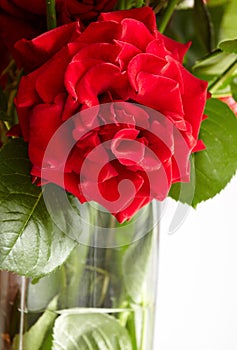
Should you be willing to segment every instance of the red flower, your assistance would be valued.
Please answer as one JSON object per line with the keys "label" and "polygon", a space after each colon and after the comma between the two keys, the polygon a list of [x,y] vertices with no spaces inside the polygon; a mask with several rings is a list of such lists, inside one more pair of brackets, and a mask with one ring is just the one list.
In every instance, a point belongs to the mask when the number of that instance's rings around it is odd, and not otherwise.
{"label": "red flower", "polygon": [[220,98],[220,100],[227,104],[236,115],[237,117],[237,103],[232,96],[228,96],[226,97]]}
{"label": "red flower", "polygon": [[[42,161],[48,144],[57,129],[67,120],[64,129],[63,139],[55,139],[53,154],[47,152],[45,180],[56,182],[78,197],[81,202],[92,200],[96,201],[107,207],[121,222],[131,217],[136,211],[153,198],[164,200],[173,182],[189,180],[189,157],[191,152],[202,149],[202,144],[197,141],[207,94],[207,83],[198,79],[189,73],[182,65],[182,59],[189,46],[178,43],[162,35],[157,31],[155,16],[150,8],[146,8],[114,12],[101,15],[98,22],[92,23],[80,34],[78,23],[73,23],[44,34],[34,40],[19,42],[17,46],[23,57],[28,58],[39,68],[22,78],[16,100],[16,104],[24,139],[29,142],[29,155],[33,165],[32,174],[41,178]],[[73,139],[75,144],[67,161],[63,158],[66,151]],[[64,185],[59,178],[64,171]],[[83,110],[77,117],[70,119],[71,116]],[[129,186],[126,185],[125,179],[129,180]],[[112,104],[102,105],[108,101]],[[153,108],[148,110],[142,106]],[[159,116],[161,112],[165,117]]]}
{"label": "red flower", "polygon": [[61,23],[66,23],[80,19],[81,21],[85,22],[96,20],[98,16],[101,12],[106,12],[112,10],[117,1],[118,0],[57,0],[57,6],[59,17]]}
{"label": "red flower", "polygon": [[[17,40],[24,38],[31,39],[44,32],[47,30],[46,19],[46,4],[45,0],[39,0],[35,1],[27,0],[0,0],[0,42],[2,41],[7,47],[11,54],[17,59],[16,53],[14,49],[14,45]],[[79,20],[86,24],[90,21],[96,19],[101,11],[111,11],[117,0],[56,0],[56,8],[58,23],[59,25],[71,22],[72,21]]]}
{"label": "red flower", "polygon": [[45,17],[46,11],[45,0],[34,1],[34,2],[27,0],[10,0],[12,1],[4,0],[0,0],[0,39],[7,47],[11,54],[15,54],[13,46],[16,41],[22,38],[26,38],[30,39],[38,35],[46,30],[46,22]]}
{"label": "red flower", "polygon": [[10,61],[10,57],[8,51],[6,47],[2,41],[0,41],[0,58],[1,56],[0,65],[0,87],[4,88],[6,84],[7,80],[7,78],[5,74],[3,74],[5,69],[8,65]]}

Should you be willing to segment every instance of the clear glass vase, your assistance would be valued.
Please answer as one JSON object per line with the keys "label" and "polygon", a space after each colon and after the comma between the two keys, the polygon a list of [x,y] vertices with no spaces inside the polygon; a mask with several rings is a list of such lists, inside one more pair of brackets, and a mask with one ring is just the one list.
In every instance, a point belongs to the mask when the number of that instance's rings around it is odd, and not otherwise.
{"label": "clear glass vase", "polygon": [[[37,281],[33,281],[15,276],[15,283],[13,289],[8,298],[1,297],[1,306],[7,314],[7,304],[15,305],[14,312],[9,313],[5,318],[1,316],[2,342],[1,349],[26,350],[57,350],[61,349],[72,350],[152,350],[156,291],[158,272],[158,253],[159,243],[157,202],[152,202],[138,212],[132,220],[124,224],[119,224],[113,216],[107,212],[96,207],[91,210],[91,220],[93,228],[90,233],[88,244],[79,244],[74,250],[63,266],[49,275]],[[14,323],[14,329],[7,326]],[[3,282],[1,278],[1,287],[3,290]]]}

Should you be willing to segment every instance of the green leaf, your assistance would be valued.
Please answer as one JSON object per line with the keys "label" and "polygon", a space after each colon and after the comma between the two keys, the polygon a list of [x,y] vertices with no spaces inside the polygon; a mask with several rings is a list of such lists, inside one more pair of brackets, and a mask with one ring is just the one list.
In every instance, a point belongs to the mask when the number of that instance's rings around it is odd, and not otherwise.
{"label": "green leaf", "polygon": [[232,40],[222,41],[218,46],[222,51],[226,52],[233,53],[237,54],[237,39]]}
{"label": "green leaf", "polygon": [[[48,340],[48,335],[52,329],[56,318],[58,315],[54,312],[57,307],[57,297],[55,297],[48,306],[48,308],[38,320],[23,336],[23,346],[22,350],[39,350],[41,349],[46,350],[46,346],[42,347],[46,339]],[[19,350],[19,334],[14,339],[13,346],[13,350]]]}
{"label": "green leaf", "polygon": [[220,37],[221,35],[221,40],[236,39],[237,37],[236,15],[237,13],[237,1],[235,0],[228,0],[230,1],[226,1],[226,9],[221,27],[221,32]]}
{"label": "green leaf", "polygon": [[207,6],[210,7],[214,7],[222,5],[225,5],[226,6],[227,1],[225,0],[208,0]]}
{"label": "green leaf", "polygon": [[236,59],[236,55],[230,53],[222,52],[219,50],[217,50],[212,53],[195,64],[192,69],[195,75],[202,79],[204,79],[210,81],[214,78],[223,74],[228,68],[230,66],[234,63]]}
{"label": "green leaf", "polygon": [[237,77],[234,77],[231,82],[231,92],[232,96],[236,102],[237,100]]}
{"label": "green leaf", "polygon": [[31,184],[30,169],[31,165],[27,156],[27,145],[20,139],[15,139],[6,144],[0,151],[0,256],[0,268],[18,273],[16,274],[37,278],[44,276],[54,270],[65,261],[75,246],[76,242],[63,233],[53,222],[46,208],[43,198],[41,188]]}
{"label": "green leaf", "polygon": [[[166,30],[165,34],[171,37],[175,40],[183,43],[191,41],[192,44],[185,56],[185,64],[188,68],[192,67],[195,62],[202,57],[208,53],[206,48],[200,36],[197,37],[197,26],[195,25],[194,10],[193,8],[184,9],[175,11],[172,16],[172,20],[170,21],[169,25]],[[158,29],[159,27],[159,21],[158,23]]]}
{"label": "green leaf", "polygon": [[212,25],[213,31],[212,29],[213,37],[213,47],[217,47],[218,44],[220,40],[220,31],[221,25],[225,11],[226,7],[225,4],[221,4],[221,3],[216,6],[215,5],[211,6],[209,6],[209,2],[208,0],[207,6],[209,14],[211,18]]}
{"label": "green leaf", "polygon": [[195,192],[195,196],[192,204],[195,206],[202,201],[213,197],[223,189],[228,183],[236,172],[237,166],[237,119],[235,115],[225,103],[215,99],[211,99],[207,101],[205,113],[209,116],[202,124],[200,136],[206,146],[206,150],[195,154],[196,187]]}
{"label": "green leaf", "polygon": [[88,314],[68,314],[62,315],[56,320],[54,329],[52,350],[128,350],[132,350],[131,341],[127,330],[121,326],[119,322],[114,317],[103,314],[98,314],[94,313]]}
{"label": "green leaf", "polygon": [[190,161],[190,172],[191,174],[190,178],[190,182],[184,183],[176,183],[172,185],[169,194],[170,197],[182,203],[188,204],[191,205],[193,204],[193,198],[195,191],[196,180],[195,175],[195,171],[194,156],[191,156]]}
{"label": "green leaf", "polygon": [[52,350],[53,334],[53,328],[51,329],[49,329],[42,344],[42,346],[40,350]]}
{"label": "green leaf", "polygon": [[205,47],[208,53],[212,50],[213,42],[213,26],[211,20],[211,18],[209,14],[208,9],[204,1],[202,0],[195,0],[194,3],[194,13],[193,11],[195,27],[196,35],[201,41],[205,46]]}
{"label": "green leaf", "polygon": [[[199,203],[213,197],[225,188],[235,173],[237,168],[237,119],[235,115],[225,103],[215,99],[211,99],[207,101],[205,113],[209,116],[202,124],[200,133],[200,137],[204,142],[206,149],[200,152],[193,154],[193,158],[195,170],[195,183],[195,193],[192,202],[192,206],[195,207]],[[170,194],[174,199],[179,200],[179,192],[176,190],[171,191]],[[188,188],[191,184],[183,184]]]}
{"label": "green leaf", "polygon": [[209,81],[209,90],[212,94],[213,97],[218,97],[225,96],[231,94],[231,83],[232,79],[236,76],[237,72],[237,55],[233,53],[226,52],[222,52],[217,50],[203,60],[198,62],[193,68],[194,74],[201,79]]}

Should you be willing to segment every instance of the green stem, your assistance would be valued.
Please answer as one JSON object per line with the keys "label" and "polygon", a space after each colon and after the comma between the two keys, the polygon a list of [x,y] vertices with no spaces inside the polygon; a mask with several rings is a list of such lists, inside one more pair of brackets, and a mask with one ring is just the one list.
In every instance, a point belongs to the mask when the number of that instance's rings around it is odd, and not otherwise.
{"label": "green stem", "polygon": [[0,78],[4,76],[4,75],[9,73],[11,71],[15,64],[15,60],[12,59],[9,63],[7,67],[1,72],[0,77]]}
{"label": "green stem", "polygon": [[[1,78],[1,76],[6,74],[10,82],[7,84],[3,92],[2,92],[7,102],[4,101],[3,105],[1,109],[2,109],[1,113],[5,114],[4,115],[2,126],[2,128],[4,123],[4,127],[3,130],[9,131],[14,124],[18,123],[18,119],[15,118],[15,114],[16,116],[14,101],[20,81],[23,74],[23,70],[16,69],[15,62],[16,61],[12,60],[7,67],[0,76]],[[5,138],[5,141],[7,141],[7,138]]]}
{"label": "green stem", "polygon": [[111,260],[112,252],[112,247],[114,243],[114,230],[116,227],[116,225],[117,221],[115,217],[111,214],[110,216],[109,227],[111,231],[111,232],[108,233],[108,242],[107,240],[108,247],[106,248],[105,261],[105,267],[109,270]]}
{"label": "green stem", "polygon": [[[134,350],[138,350],[137,342],[136,327],[136,323],[134,311],[132,311],[129,316],[128,319],[127,324],[127,328],[129,332],[131,338],[132,344],[132,349]],[[146,349],[145,347],[144,350]]]}
{"label": "green stem", "polygon": [[115,217],[111,214],[110,215],[109,227],[111,230],[112,231],[108,233],[108,240],[107,242],[108,246],[105,251],[105,263],[104,267],[106,272],[107,270],[107,274],[104,277],[103,288],[102,286],[101,296],[100,300],[99,305],[103,305],[104,302],[106,298],[108,292],[110,281],[110,270],[112,254],[112,246],[114,242],[113,240],[114,238],[113,230],[116,226],[116,221]]}
{"label": "green stem", "polygon": [[223,73],[222,75],[217,78],[214,82],[209,85],[209,91],[213,94],[216,92],[227,79],[232,76],[232,75],[237,69],[237,58]]}
{"label": "green stem", "polygon": [[118,2],[116,6],[116,9],[121,10],[125,10],[126,8],[126,4],[125,0],[122,0],[118,1]]}
{"label": "green stem", "polygon": [[147,328],[146,330],[147,314],[147,309],[144,304],[143,302],[142,305],[142,322],[141,339],[141,346],[140,350],[146,350],[146,334]]}
{"label": "green stem", "polygon": [[56,28],[57,24],[56,23],[56,13],[55,4],[55,0],[46,0],[47,18],[47,29],[50,30]]}
{"label": "green stem", "polygon": [[10,123],[7,121],[1,121],[0,119],[0,141],[3,141],[1,142],[6,143],[8,138],[7,138],[6,134],[8,130],[9,131],[11,127]]}
{"label": "green stem", "polygon": [[170,0],[168,3],[166,8],[165,9],[159,24],[158,27],[159,31],[162,33],[164,32],[167,26],[174,11],[176,6],[179,1],[180,0]]}
{"label": "green stem", "polygon": [[85,269],[92,271],[94,271],[107,277],[108,275],[109,277],[109,275],[108,271],[105,270],[99,267],[88,265],[87,266],[86,264]]}
{"label": "green stem", "polygon": [[[128,330],[131,339],[132,345],[132,349],[134,350],[138,350],[137,339],[136,328],[135,309],[130,305],[128,301],[124,301],[119,307],[119,308],[124,309],[119,315],[118,319],[121,325]],[[129,311],[125,311],[126,308]]]}
{"label": "green stem", "polygon": [[123,311],[119,314],[118,319],[119,321],[122,326],[122,327],[126,327],[126,326],[128,319],[129,316],[131,312],[131,310],[129,310],[130,305],[129,304],[127,300],[123,301],[118,307],[118,308],[123,309],[128,309],[128,311]]}
{"label": "green stem", "polygon": [[161,0],[156,3],[152,5],[153,9],[153,10],[155,13],[155,14],[159,13],[162,8],[166,5],[167,1],[168,0]]}

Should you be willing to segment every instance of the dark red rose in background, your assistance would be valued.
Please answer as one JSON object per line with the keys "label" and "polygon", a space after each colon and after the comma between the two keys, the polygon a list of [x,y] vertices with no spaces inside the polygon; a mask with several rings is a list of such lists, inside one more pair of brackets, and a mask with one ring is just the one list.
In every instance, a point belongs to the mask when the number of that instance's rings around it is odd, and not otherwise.
{"label": "dark red rose in background", "polygon": [[60,22],[61,23],[68,23],[72,21],[79,20],[83,21],[85,23],[96,20],[101,12],[107,12],[113,10],[114,5],[116,4],[117,0],[57,0],[57,10]]}
{"label": "dark red rose in background", "polygon": [[7,80],[7,78],[5,74],[4,73],[5,68],[7,67],[10,61],[10,56],[8,51],[7,48],[4,43],[0,40],[0,58],[1,56],[0,63],[0,87],[4,88],[6,84]]}
{"label": "dark red rose in background", "polygon": [[[17,40],[24,38],[31,39],[44,32],[47,30],[46,15],[46,4],[45,0],[39,0],[35,1],[29,0],[0,0],[0,43],[3,42],[7,47],[10,53],[17,59],[16,53],[14,49],[14,45]],[[107,11],[111,11],[117,0],[56,0],[56,8],[58,23],[59,26],[76,20],[79,20],[86,24],[90,21],[96,19],[101,11],[105,12]]]}
{"label": "dark red rose in background", "polygon": [[0,0],[0,39],[7,47],[10,53],[14,55],[15,53],[13,46],[16,41],[23,38],[31,39],[46,30],[46,19],[45,21],[46,7],[44,0],[33,1],[25,0]]}
{"label": "dark red rose in background", "polygon": [[[81,202],[93,200],[103,204],[94,188],[99,187],[100,194],[108,201],[114,202],[119,200],[119,183],[127,178],[134,186],[134,193],[127,194],[126,202],[122,203],[119,210],[113,210],[107,205],[120,222],[130,218],[136,211],[153,198],[164,200],[173,182],[189,180],[189,157],[191,152],[202,149],[203,145],[197,140],[207,96],[207,83],[198,79],[189,73],[181,64],[189,45],[179,44],[157,32],[155,15],[150,8],[146,8],[107,13],[100,16],[98,22],[92,23],[81,33],[76,22],[46,33],[32,41],[23,41],[18,43],[17,47],[22,56],[31,60],[39,68],[22,78],[16,99],[16,105],[24,138],[29,144],[29,156],[33,165],[32,172],[34,176],[40,177],[43,157],[48,144],[57,129],[74,114],[100,104],[129,101],[123,108],[109,107],[107,113],[101,113],[99,108],[93,108],[89,116],[81,113],[70,125],[55,148],[57,152],[48,162],[49,171],[46,180],[62,184],[57,178],[57,173],[64,171],[64,187],[79,198]],[[64,168],[60,156],[72,138],[77,141]],[[163,114],[166,120],[161,123],[154,114],[135,107],[133,103],[146,106]],[[187,147],[181,146],[177,136],[179,130]],[[97,147],[100,151],[99,155],[93,157],[93,151]],[[83,172],[83,165],[88,159],[87,172]],[[94,175],[102,164],[98,178]],[[164,139],[158,138],[156,134],[163,135]],[[176,156],[182,164],[177,164]],[[81,133],[85,134],[79,141]]]}

